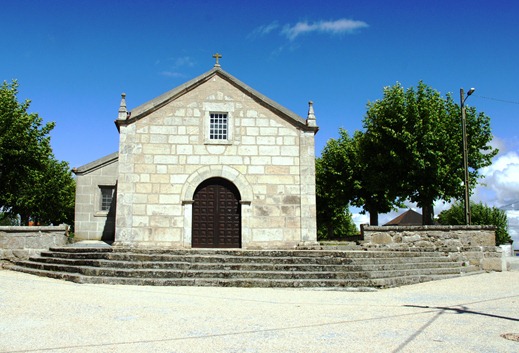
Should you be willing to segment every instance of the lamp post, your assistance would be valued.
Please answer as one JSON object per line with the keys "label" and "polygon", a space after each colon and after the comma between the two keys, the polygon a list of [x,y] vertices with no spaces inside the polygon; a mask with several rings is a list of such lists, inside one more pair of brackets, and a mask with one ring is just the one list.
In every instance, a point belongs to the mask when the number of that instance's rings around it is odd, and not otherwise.
{"label": "lamp post", "polygon": [[464,178],[464,184],[465,194],[464,201],[465,221],[466,225],[471,225],[470,196],[469,179],[468,160],[468,147],[466,125],[466,121],[465,102],[468,97],[475,91],[475,88],[471,88],[467,93],[467,95],[465,98],[464,89],[460,87],[460,102],[462,118],[462,127],[463,149],[463,156]]}

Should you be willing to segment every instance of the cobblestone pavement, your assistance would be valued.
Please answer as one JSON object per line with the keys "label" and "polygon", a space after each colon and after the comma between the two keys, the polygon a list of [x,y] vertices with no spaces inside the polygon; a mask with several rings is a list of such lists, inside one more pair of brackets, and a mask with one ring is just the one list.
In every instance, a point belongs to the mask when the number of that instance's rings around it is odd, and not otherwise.
{"label": "cobblestone pavement", "polygon": [[0,352],[265,352],[518,352],[519,314],[519,263],[515,261],[511,272],[488,273],[383,290],[365,292],[295,289],[188,287],[149,287],[76,284],[4,270],[0,270]]}

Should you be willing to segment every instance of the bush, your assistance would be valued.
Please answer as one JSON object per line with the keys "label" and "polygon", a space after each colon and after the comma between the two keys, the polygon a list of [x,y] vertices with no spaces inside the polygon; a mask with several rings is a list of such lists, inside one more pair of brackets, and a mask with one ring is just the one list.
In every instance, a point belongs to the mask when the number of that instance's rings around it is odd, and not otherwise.
{"label": "bush", "polygon": [[[477,204],[471,203],[471,225],[492,225],[496,227],[496,245],[507,244],[511,242],[512,240],[508,232],[508,221],[505,211],[479,203]],[[441,225],[464,225],[465,221],[464,204],[460,202],[456,202],[450,209],[440,212],[438,221]]]}
{"label": "bush", "polygon": [[19,224],[19,223],[18,219],[8,214],[0,212],[0,226],[18,226]]}

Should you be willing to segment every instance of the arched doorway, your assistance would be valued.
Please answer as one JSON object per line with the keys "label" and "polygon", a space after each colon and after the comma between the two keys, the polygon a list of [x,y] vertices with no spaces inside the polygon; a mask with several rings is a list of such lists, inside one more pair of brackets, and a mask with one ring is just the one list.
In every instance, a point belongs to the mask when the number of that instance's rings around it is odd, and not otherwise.
{"label": "arched doorway", "polygon": [[193,199],[192,248],[241,248],[241,207],[240,203],[241,197],[239,192],[235,185],[226,179],[220,178],[210,178],[201,183],[196,190]]}

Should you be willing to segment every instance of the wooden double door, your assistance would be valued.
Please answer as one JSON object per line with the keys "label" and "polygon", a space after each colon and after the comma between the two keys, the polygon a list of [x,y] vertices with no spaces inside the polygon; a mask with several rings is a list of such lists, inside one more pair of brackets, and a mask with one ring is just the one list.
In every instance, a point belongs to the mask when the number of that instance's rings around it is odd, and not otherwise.
{"label": "wooden double door", "polygon": [[195,191],[193,209],[192,236],[192,247],[197,248],[241,248],[241,215],[240,194],[236,186],[227,180],[222,178],[211,178],[201,183]]}

